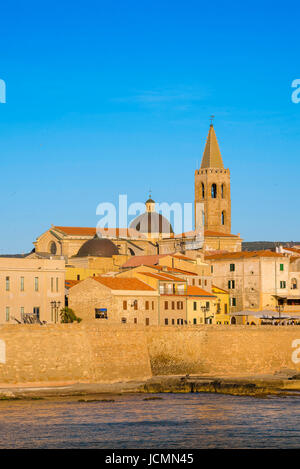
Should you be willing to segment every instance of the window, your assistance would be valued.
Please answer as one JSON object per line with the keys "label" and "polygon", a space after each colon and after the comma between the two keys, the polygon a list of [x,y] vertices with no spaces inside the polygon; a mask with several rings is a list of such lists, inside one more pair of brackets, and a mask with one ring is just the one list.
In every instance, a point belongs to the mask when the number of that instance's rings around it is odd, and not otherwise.
{"label": "window", "polygon": [[168,320],[169,319],[165,318],[165,325],[168,325]]}
{"label": "window", "polygon": [[8,305],[6,308],[6,321],[9,321],[10,319],[10,308]]}
{"label": "window", "polygon": [[59,279],[60,278],[56,277],[56,292],[58,292],[59,288]]}
{"label": "window", "polygon": [[196,311],[197,309],[197,302],[193,302],[193,310]]}
{"label": "window", "polygon": [[221,186],[221,197],[224,198],[225,196],[225,186],[223,183]]}
{"label": "window", "polygon": [[224,313],[227,314],[227,304],[225,304],[224,307]]}
{"label": "window", "polygon": [[210,309],[210,302],[206,302],[206,308],[208,312]]}
{"label": "window", "polygon": [[134,300],[134,310],[137,310],[138,308],[138,300]]}
{"label": "window", "polygon": [[214,182],[214,184],[212,184],[211,189],[211,197],[213,198],[217,198],[217,186]]}
{"label": "window", "polygon": [[213,273],[213,265],[211,265],[211,273]]}
{"label": "window", "polygon": [[236,298],[231,298],[231,306],[236,306]]}
{"label": "window", "polygon": [[137,324],[137,318],[134,318],[134,324]]}
{"label": "window", "polygon": [[182,310],[183,308],[183,302],[182,301],[178,301],[177,304],[177,309]]}
{"label": "window", "polygon": [[297,289],[297,279],[295,278],[294,277],[291,281],[291,289]]}
{"label": "window", "polygon": [[206,198],[205,197],[205,187],[203,183],[201,184],[202,190],[202,199]]}
{"label": "window", "polygon": [[33,310],[33,314],[38,318],[36,319],[40,319],[40,307],[34,307]]}
{"label": "window", "polygon": [[235,264],[230,264],[230,271],[233,272],[235,271]]}
{"label": "window", "polygon": [[123,310],[127,310],[127,302],[125,299],[123,302]]}
{"label": "window", "polygon": [[207,280],[204,280],[204,286],[207,286]]}
{"label": "window", "polygon": [[152,310],[154,310],[154,301],[152,301]]}
{"label": "window", "polygon": [[149,301],[146,301],[145,304],[145,309],[148,310],[149,310]]}
{"label": "window", "polygon": [[280,287],[281,289],[285,289],[286,287],[286,281],[280,281]]}
{"label": "window", "polygon": [[20,316],[22,320],[24,316],[24,307],[20,307]]}
{"label": "window", "polygon": [[172,325],[175,325],[175,319],[172,319]]}
{"label": "window", "polygon": [[127,324],[127,319],[124,317],[121,318],[121,323],[125,324],[126,322]]}
{"label": "window", "polygon": [[57,247],[55,242],[53,240],[50,244],[50,253],[54,255],[55,255],[57,251]]}
{"label": "window", "polygon": [[6,291],[9,291],[10,289],[10,277],[6,277]]}
{"label": "window", "polygon": [[54,279],[55,278],[51,277],[51,292],[55,291],[54,290]]}
{"label": "window", "polygon": [[201,287],[201,279],[199,279],[198,283]]}
{"label": "window", "polygon": [[197,324],[197,319],[195,318],[194,317],[193,322],[194,325]]}
{"label": "window", "polygon": [[168,301],[165,301],[164,306],[165,304],[165,310],[169,309],[168,308]]}
{"label": "window", "polygon": [[80,280],[80,275],[77,275],[77,280]]}
{"label": "window", "polygon": [[36,277],[34,279],[34,287],[35,291],[38,291],[39,289],[39,279],[40,278]]}
{"label": "window", "polygon": [[195,279],[192,280],[192,284],[194,287],[195,283]]}
{"label": "window", "polygon": [[280,264],[280,271],[284,271],[284,264]]}
{"label": "window", "polygon": [[149,326],[150,322],[150,319],[148,318],[146,318],[145,321],[146,326]]}
{"label": "window", "polygon": [[23,275],[20,279],[20,290],[23,291],[24,291],[24,279]]}
{"label": "window", "polygon": [[235,280],[229,280],[228,283],[228,289],[235,289]]}
{"label": "window", "polygon": [[95,319],[106,319],[108,318],[107,313],[107,309],[105,308],[95,308]]}
{"label": "window", "polygon": [[221,224],[224,225],[225,225],[225,213],[226,212],[222,211],[221,216]]}
{"label": "window", "polygon": [[172,310],[176,309],[175,308],[175,303],[176,302],[172,301]]}

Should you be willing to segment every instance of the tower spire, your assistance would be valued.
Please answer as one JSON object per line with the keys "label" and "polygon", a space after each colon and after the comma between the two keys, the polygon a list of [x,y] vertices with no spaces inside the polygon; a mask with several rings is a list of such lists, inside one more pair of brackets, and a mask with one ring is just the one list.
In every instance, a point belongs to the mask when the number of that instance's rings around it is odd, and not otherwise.
{"label": "tower spire", "polygon": [[211,122],[202,159],[201,169],[206,168],[215,168],[224,169],[222,158],[217,139],[213,125],[214,116],[210,116]]}

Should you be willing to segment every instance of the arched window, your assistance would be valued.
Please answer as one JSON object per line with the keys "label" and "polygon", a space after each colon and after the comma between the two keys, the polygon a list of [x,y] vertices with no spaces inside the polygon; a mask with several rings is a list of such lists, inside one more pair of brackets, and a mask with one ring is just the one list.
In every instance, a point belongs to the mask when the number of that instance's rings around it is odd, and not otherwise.
{"label": "arched window", "polygon": [[49,250],[51,254],[55,255],[57,251],[57,247],[55,242],[53,241],[50,242]]}
{"label": "arched window", "polygon": [[221,224],[224,225],[225,225],[225,213],[226,212],[222,211],[221,218]]}
{"label": "arched window", "polygon": [[292,278],[291,283],[291,289],[297,289],[297,280],[296,278]]}
{"label": "arched window", "polygon": [[221,187],[221,197],[224,198],[225,198],[225,184],[222,184]]}
{"label": "arched window", "polygon": [[211,187],[211,196],[212,198],[216,198],[217,196],[217,186],[214,182]]}
{"label": "arched window", "polygon": [[201,184],[202,190],[202,199],[206,198],[205,197],[205,188],[203,183]]}

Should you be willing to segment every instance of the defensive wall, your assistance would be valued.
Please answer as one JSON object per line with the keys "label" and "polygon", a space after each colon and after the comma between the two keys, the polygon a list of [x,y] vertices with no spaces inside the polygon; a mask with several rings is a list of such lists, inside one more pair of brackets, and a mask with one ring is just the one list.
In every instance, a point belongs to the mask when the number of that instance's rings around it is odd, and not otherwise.
{"label": "defensive wall", "polygon": [[148,327],[129,325],[112,326],[112,325],[93,323],[46,325],[0,325],[0,360],[6,363],[0,363],[0,384],[59,383],[85,382],[90,383],[111,383],[124,381],[144,381],[153,375],[168,374],[200,374],[219,376],[241,376],[257,374],[271,374],[283,368],[295,369],[300,372],[300,364],[295,363],[291,357],[297,357],[297,347],[294,341],[298,338],[300,343],[300,329],[296,326],[228,326],[215,325],[197,326],[154,326]]}

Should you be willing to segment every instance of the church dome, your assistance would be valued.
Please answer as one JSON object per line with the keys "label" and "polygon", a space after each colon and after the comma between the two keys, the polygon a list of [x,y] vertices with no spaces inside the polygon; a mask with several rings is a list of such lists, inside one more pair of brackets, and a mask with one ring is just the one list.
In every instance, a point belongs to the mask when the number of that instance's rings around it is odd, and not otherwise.
{"label": "church dome", "polygon": [[90,256],[97,257],[111,257],[114,255],[118,255],[119,253],[117,246],[110,240],[105,238],[100,238],[96,235],[93,239],[86,241],[80,248],[76,256],[77,257],[86,257]]}
{"label": "church dome", "polygon": [[172,227],[170,223],[163,215],[156,212],[155,209],[155,204],[154,200],[150,197],[145,203],[146,207],[146,212],[140,215],[133,220],[130,224],[129,228],[134,229],[140,233],[152,236],[158,235],[162,235],[169,236],[174,233]]}

